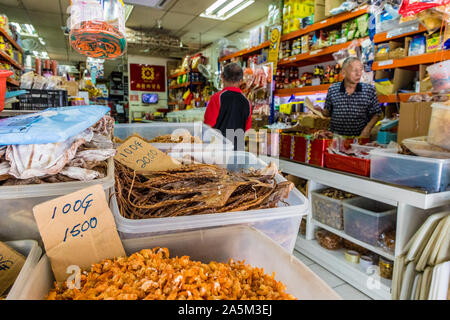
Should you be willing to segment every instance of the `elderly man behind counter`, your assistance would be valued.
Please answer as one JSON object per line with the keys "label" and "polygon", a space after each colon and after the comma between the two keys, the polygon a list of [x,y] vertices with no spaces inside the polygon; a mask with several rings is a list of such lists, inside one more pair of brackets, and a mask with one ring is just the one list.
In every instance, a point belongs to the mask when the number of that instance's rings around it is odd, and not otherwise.
{"label": "elderly man behind counter", "polygon": [[346,136],[360,136],[366,138],[370,137],[371,130],[378,121],[382,112],[380,106],[375,89],[372,85],[360,82],[363,70],[363,66],[360,60],[354,57],[348,57],[343,64],[342,69],[344,80],[330,86],[326,99],[325,106],[322,112],[324,116],[331,117],[330,129],[333,133]]}

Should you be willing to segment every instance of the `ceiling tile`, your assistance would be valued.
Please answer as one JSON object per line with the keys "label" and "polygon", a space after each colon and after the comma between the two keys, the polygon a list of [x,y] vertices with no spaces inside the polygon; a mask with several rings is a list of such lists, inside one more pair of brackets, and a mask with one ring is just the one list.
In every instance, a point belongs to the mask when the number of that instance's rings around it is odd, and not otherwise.
{"label": "ceiling tile", "polygon": [[60,14],[35,12],[31,12],[30,15],[31,22],[34,26],[36,29],[38,25],[39,26],[60,27],[66,24],[66,21],[64,21]]}
{"label": "ceiling tile", "polygon": [[227,21],[223,21],[223,22],[219,24],[215,27],[210,30],[210,32],[216,32],[225,34],[229,34],[239,30],[241,28],[246,24]]}
{"label": "ceiling tile", "polygon": [[22,0],[23,3],[26,9],[29,11],[45,12],[50,13],[66,13],[66,9],[68,8],[70,4],[70,0]]}
{"label": "ceiling tile", "polygon": [[256,20],[258,20],[264,17],[267,17],[268,13],[268,4],[267,4],[263,1],[257,1],[251,5],[228,19],[226,21],[236,22],[240,23],[244,23],[248,24]]}
{"label": "ceiling tile", "polygon": [[25,10],[18,8],[9,7],[7,8],[2,8],[2,12],[7,15],[10,22],[25,23],[29,23],[29,19],[27,14]]}
{"label": "ceiling tile", "polygon": [[3,7],[3,5],[11,7],[18,7],[18,5],[19,5],[17,0],[0,0],[0,3]]}
{"label": "ceiling tile", "polygon": [[216,1],[214,0],[193,1],[179,0],[170,10],[171,12],[175,12],[188,14],[197,15],[201,14],[204,11],[212,4]]}
{"label": "ceiling tile", "polygon": [[163,16],[162,19],[162,25],[164,29],[172,30],[177,31],[179,30],[192,21],[195,17],[194,15],[182,14],[173,12],[169,12]]}
{"label": "ceiling tile", "polygon": [[127,21],[126,26],[130,28],[151,28],[156,26],[156,21],[164,15],[164,11],[148,7],[140,6],[135,6],[128,20]]}

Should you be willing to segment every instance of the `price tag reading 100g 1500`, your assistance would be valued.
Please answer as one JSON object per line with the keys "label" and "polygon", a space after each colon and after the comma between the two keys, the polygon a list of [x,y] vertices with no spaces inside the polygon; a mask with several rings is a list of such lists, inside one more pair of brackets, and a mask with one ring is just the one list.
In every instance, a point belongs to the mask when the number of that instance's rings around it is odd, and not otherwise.
{"label": "price tag reading 100g 1500", "polygon": [[130,168],[137,171],[156,171],[173,169],[182,165],[180,163],[169,156],[143,140],[137,137],[132,137],[127,140],[117,149],[117,153],[115,159]]}

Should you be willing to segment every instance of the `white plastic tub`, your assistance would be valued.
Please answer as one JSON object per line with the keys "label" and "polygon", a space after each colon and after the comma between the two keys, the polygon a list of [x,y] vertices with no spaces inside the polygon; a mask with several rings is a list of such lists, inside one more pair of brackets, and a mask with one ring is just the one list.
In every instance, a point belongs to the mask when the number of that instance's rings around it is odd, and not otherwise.
{"label": "white plastic tub", "polygon": [[153,146],[165,152],[174,151],[204,151],[227,150],[233,150],[233,144],[228,140],[218,131],[209,127],[201,122],[191,122],[177,123],[155,123],[133,124],[116,124],[114,130],[114,135],[120,139],[124,140],[135,133],[148,140],[150,140],[159,136],[173,134],[176,136],[188,133],[195,137],[200,138],[203,142],[203,144],[181,143],[152,143]]}
{"label": "white plastic tub", "polygon": [[370,152],[371,162],[371,178],[378,180],[419,189],[432,193],[441,192],[450,190],[450,159],[438,159],[398,154],[397,149],[377,149]]}
{"label": "white plastic tub", "polygon": [[38,245],[37,241],[31,240],[20,240],[16,241],[8,241],[4,243],[21,254],[27,258],[21,270],[14,283],[10,289],[6,297],[6,300],[18,300],[24,288],[27,284],[34,270],[40,259],[42,254],[42,250]]}
{"label": "white plastic tub", "polygon": [[[222,213],[162,218],[154,218],[137,220],[124,218],[120,212],[114,195],[110,206],[115,218],[117,228],[122,239],[142,237],[185,231],[232,225],[249,225],[263,232],[289,252],[293,252],[302,216],[307,215],[308,201],[298,189],[294,188],[287,199],[288,207],[280,201],[278,208]],[[195,153],[169,154],[175,158],[188,155],[194,157],[197,161],[217,164],[235,171],[252,167],[256,169],[263,168],[267,165],[253,154],[245,152],[224,151],[212,153]],[[276,182],[287,181],[279,173],[276,177]]]}
{"label": "white plastic tub", "polygon": [[[299,260],[287,252],[263,234],[252,228],[241,226],[210,229],[156,236],[152,237],[122,240],[127,256],[140,250],[158,247],[167,247],[171,256],[190,256],[192,260],[208,263],[212,261],[223,262],[228,262],[231,257],[234,261],[242,260],[254,267],[263,268],[265,273],[270,275],[275,271],[275,279],[284,283],[287,287],[286,292],[302,300],[331,300],[342,299],[330,287]],[[33,273],[28,285],[23,291],[20,299],[27,300],[39,300],[44,299],[53,286],[54,279],[48,257],[44,255]]]}
{"label": "white plastic tub", "polygon": [[32,209],[36,205],[55,198],[61,196],[77,191],[96,184],[102,184],[108,198],[114,187],[114,161],[111,157],[108,161],[107,177],[101,179],[97,179],[87,182],[78,181],[58,183],[50,183],[34,185],[12,186],[0,186],[0,239],[7,240],[15,240],[28,239],[37,240],[40,246],[43,247],[43,245],[39,231],[33,215]]}

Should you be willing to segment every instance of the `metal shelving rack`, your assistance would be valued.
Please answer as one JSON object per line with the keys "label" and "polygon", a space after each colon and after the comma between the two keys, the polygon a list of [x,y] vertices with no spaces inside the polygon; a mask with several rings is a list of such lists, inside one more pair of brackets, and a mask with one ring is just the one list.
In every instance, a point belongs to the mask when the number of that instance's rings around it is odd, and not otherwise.
{"label": "metal shelving rack", "polygon": [[309,203],[307,218],[306,236],[298,235],[295,248],[356,288],[372,298],[387,300],[391,299],[392,281],[384,279],[373,273],[367,274],[357,265],[347,262],[344,257],[343,250],[335,251],[328,250],[320,246],[315,239],[314,232],[317,227],[323,228],[391,260],[395,260],[403,251],[407,243],[429,215],[450,208],[450,191],[430,194],[411,188],[384,183],[364,177],[306,164],[260,155],[260,159],[268,163],[274,161],[282,172],[308,180],[308,198],[311,199],[311,192],[329,186],[392,205],[397,207],[396,237],[395,252],[391,253],[358,240],[348,235],[344,231],[335,229],[316,221],[312,218],[311,203]]}

